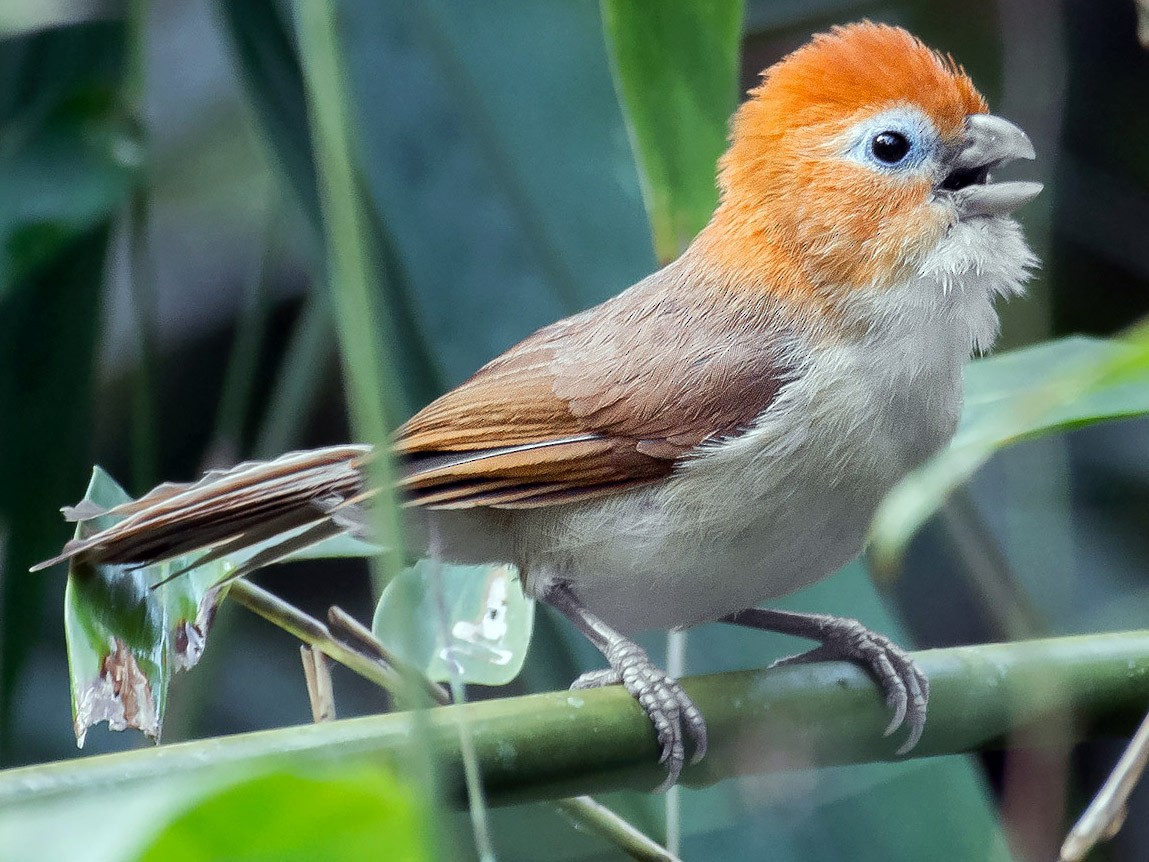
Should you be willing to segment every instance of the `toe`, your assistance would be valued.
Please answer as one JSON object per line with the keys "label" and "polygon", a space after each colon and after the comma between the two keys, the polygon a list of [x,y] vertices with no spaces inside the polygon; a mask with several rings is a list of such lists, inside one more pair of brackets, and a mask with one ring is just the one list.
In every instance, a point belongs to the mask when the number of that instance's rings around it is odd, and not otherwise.
{"label": "toe", "polygon": [[621,682],[639,704],[652,724],[660,751],[659,762],[666,767],[666,777],[656,790],[663,791],[677,783],[686,761],[687,736],[692,744],[692,762],[696,762],[705,754],[707,746],[706,725],[701,713],[676,680],[670,678],[652,663],[644,652],[634,644],[623,642],[612,648],[607,657],[615,671],[611,672],[598,671],[580,677],[575,684],[581,687],[604,684],[605,674],[614,673],[609,682]]}
{"label": "toe", "polygon": [[678,691],[681,716],[687,732],[693,744],[693,753],[690,760],[691,764],[698,763],[705,756],[708,746],[708,737],[706,724],[701,712],[685,692],[680,687]]}
{"label": "toe", "polygon": [[888,736],[897,730],[905,721],[909,707],[909,695],[906,683],[885,655],[879,655],[875,662],[875,671],[886,696],[886,703],[893,713],[883,735]]}
{"label": "toe", "polygon": [[595,688],[622,683],[620,675],[612,669],[601,669],[587,672],[581,675],[572,682],[570,689],[574,690]]}

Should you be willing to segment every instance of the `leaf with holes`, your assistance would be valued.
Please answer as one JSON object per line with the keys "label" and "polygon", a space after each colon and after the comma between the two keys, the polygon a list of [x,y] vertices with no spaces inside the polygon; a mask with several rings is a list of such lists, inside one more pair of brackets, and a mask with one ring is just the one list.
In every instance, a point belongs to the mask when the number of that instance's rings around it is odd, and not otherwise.
{"label": "leaf with holes", "polygon": [[533,627],[534,603],[523,594],[517,569],[509,565],[463,566],[423,560],[402,572],[386,587],[376,610],[373,625],[374,634],[400,656],[423,671],[431,680],[450,681],[453,662],[464,682],[488,685],[505,685],[517,676],[527,653]]}
{"label": "leaf with holes", "polygon": [[[82,747],[88,727],[105,720],[113,730],[138,729],[156,741],[160,738],[169,682],[173,671],[191,669],[200,659],[214,615],[227,588],[218,586],[233,569],[227,560],[201,566],[158,587],[152,587],[189,565],[190,558],[178,558],[165,563],[141,567],[71,563],[65,597],[65,627],[71,680],[74,726],[78,744]],[[131,499],[107,473],[96,467],[82,505],[108,509]],[[112,517],[105,514],[77,527],[77,538],[111,525]]]}

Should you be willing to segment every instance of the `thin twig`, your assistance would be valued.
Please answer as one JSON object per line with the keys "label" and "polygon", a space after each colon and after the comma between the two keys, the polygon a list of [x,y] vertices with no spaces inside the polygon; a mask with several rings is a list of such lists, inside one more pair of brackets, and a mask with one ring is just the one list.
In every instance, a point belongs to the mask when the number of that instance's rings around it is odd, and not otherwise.
{"label": "thin twig", "polygon": [[307,645],[300,645],[300,651],[314,723],[319,723],[334,720],[336,716],[332,680],[331,680],[329,660],[322,652]]}
{"label": "thin twig", "polygon": [[451,702],[451,696],[444,687],[432,681],[412,666],[397,656],[389,649],[365,626],[349,614],[337,606],[330,606],[328,613],[328,625],[332,635],[349,646],[361,652],[374,657],[379,661],[391,667],[402,676],[409,677],[418,683],[435,702],[443,706]]}
{"label": "thin twig", "polygon": [[400,674],[374,656],[366,655],[333,636],[326,625],[274,595],[244,579],[238,579],[229,586],[228,596],[260,616],[278,626],[394,695],[404,691],[405,681]]}
{"label": "thin twig", "polygon": [[[446,704],[450,698],[445,690],[408,666],[401,672],[387,664],[380,656],[390,653],[366,627],[334,605],[329,611],[330,624],[338,633],[314,618],[245,579],[238,579],[229,586],[229,597],[328,656],[395,695],[415,681],[438,703]],[[617,814],[588,796],[579,796],[550,803],[581,827],[610,841],[632,858],[644,862],[680,862],[678,858]]]}
{"label": "thin twig", "polygon": [[157,365],[156,332],[156,293],[153,274],[149,270],[149,248],[150,202],[146,191],[141,189],[132,196],[127,209],[124,229],[129,288],[133,317],[136,355],[137,361],[132,380],[132,417],[131,428],[133,481],[138,488],[148,488],[155,484],[157,450],[155,379]]}
{"label": "thin twig", "polygon": [[312,648],[305,644],[301,644],[299,648],[304,672],[306,686],[312,711],[313,721],[317,723],[320,721],[320,711],[318,702],[318,686],[316,675],[314,657],[317,653]]}
{"label": "thin twig", "polygon": [[578,826],[611,842],[633,859],[643,862],[681,862],[680,858],[661,846],[614,812],[589,796],[578,796],[551,802],[553,807],[573,820]]}
{"label": "thin twig", "polygon": [[1149,761],[1149,716],[1147,714],[1111,773],[1088,807],[1071,830],[1061,848],[1060,855],[1061,862],[1079,862],[1101,841],[1110,839],[1119,831],[1124,821],[1129,796],[1139,781]]}
{"label": "thin twig", "polygon": [[[444,689],[406,665],[402,674],[379,657],[388,653],[387,648],[361,623],[339,607],[333,607],[326,613],[338,635],[317,619],[241,577],[229,586],[228,595],[245,607],[283,629],[393,695],[400,693],[413,679],[422,681],[422,688],[438,703],[449,703],[449,696]],[[586,830],[612,842],[633,859],[654,862],[676,862],[678,858],[606,807],[587,796],[575,796],[551,804]]]}
{"label": "thin twig", "polygon": [[[609,808],[597,802],[589,796],[581,796],[550,803],[578,826],[611,842],[632,858],[644,862],[676,862],[677,857]],[[333,634],[351,645],[388,663],[404,674],[411,674],[414,679],[423,681],[426,690],[437,703],[444,705],[450,702],[450,696],[446,690],[404,664],[364,625],[337,606],[332,606],[328,613],[328,623]]]}
{"label": "thin twig", "polygon": [[259,201],[261,223],[258,247],[243,282],[241,303],[216,413],[214,430],[206,459],[211,467],[238,462],[239,447],[256,378],[268,317],[268,273],[273,233],[277,224],[278,200],[274,183],[268,183]]}
{"label": "thin twig", "polygon": [[309,413],[317,399],[325,374],[333,363],[335,353],[332,348],[332,322],[326,294],[313,289],[306,298],[292,326],[275,381],[272,385],[266,409],[251,452],[258,458],[269,458],[288,450],[297,442],[299,429],[306,426]]}

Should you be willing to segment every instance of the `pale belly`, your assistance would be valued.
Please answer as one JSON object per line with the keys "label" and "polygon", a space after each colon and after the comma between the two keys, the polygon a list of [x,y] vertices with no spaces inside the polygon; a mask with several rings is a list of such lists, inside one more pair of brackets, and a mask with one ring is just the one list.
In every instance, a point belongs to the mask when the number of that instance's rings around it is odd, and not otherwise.
{"label": "pale belly", "polygon": [[747,488],[731,483],[707,501],[706,513],[680,503],[664,486],[642,489],[592,503],[510,513],[479,510],[431,513],[443,559],[467,563],[503,561],[516,563],[524,573],[526,590],[540,599],[553,581],[567,582],[587,608],[623,633],[690,626],[791,593],[836,571],[860,552],[875,501],[852,498],[817,482],[792,483],[787,493],[751,499]]}
{"label": "pale belly", "polygon": [[[844,503],[841,497],[799,494],[790,495],[785,509],[757,501],[740,500],[739,528],[703,535],[694,523],[666,524],[667,531],[657,535],[630,530],[604,531],[598,516],[600,541],[584,543],[578,550],[555,558],[554,568],[543,567],[541,574],[554,572],[569,583],[584,605],[623,633],[690,626],[791,593],[836,571],[861,551],[871,512]],[[536,581],[530,584],[536,592],[546,585]],[[733,502],[738,489],[731,489]]]}

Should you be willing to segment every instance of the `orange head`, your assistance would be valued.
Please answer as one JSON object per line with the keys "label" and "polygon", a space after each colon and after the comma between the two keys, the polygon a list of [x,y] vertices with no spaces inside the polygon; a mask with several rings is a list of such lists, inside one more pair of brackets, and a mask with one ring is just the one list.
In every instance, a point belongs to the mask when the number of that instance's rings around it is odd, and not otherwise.
{"label": "orange head", "polygon": [[1012,124],[986,115],[987,104],[963,70],[950,58],[941,56],[902,28],[863,22],[825,32],[769,68],[732,121],[731,145],[719,164],[720,205],[701,243],[729,273],[769,282],[775,291],[829,292],[857,287],[888,285],[904,277],[957,220],[967,217],[1005,215],[1008,210],[996,186],[993,207],[984,205],[989,168],[1012,158],[1033,155],[1024,134]]}

